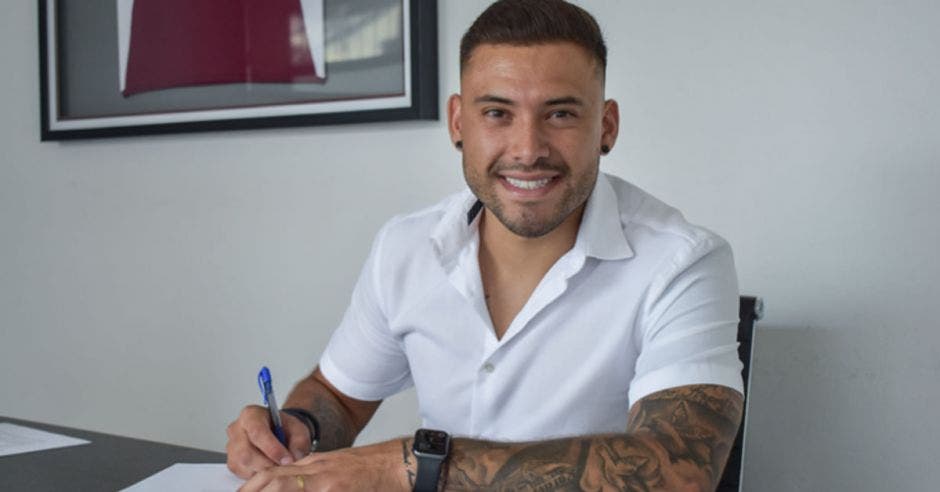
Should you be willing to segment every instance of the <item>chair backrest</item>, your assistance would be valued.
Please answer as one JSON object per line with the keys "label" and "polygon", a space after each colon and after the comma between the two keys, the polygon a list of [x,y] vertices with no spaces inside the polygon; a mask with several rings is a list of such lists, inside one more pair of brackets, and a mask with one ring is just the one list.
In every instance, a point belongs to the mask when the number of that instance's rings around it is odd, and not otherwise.
{"label": "chair backrest", "polygon": [[739,306],[738,342],[739,342],[738,352],[743,365],[742,375],[745,392],[745,397],[743,418],[726,466],[716,492],[738,492],[740,488],[744,445],[744,436],[747,425],[748,394],[750,393],[749,379],[755,321],[761,318],[763,314],[763,302],[759,297],[741,296]]}

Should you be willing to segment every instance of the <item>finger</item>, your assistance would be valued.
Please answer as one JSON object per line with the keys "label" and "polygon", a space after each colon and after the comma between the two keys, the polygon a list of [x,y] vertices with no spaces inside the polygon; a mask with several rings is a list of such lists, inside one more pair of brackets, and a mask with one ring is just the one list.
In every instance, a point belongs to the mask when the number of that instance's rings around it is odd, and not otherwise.
{"label": "finger", "polygon": [[306,425],[297,418],[290,414],[286,414],[282,412],[282,423],[288,439],[288,447],[295,460],[299,460],[310,453],[311,436],[309,435],[309,431]]}
{"label": "finger", "polygon": [[265,456],[256,448],[249,443],[246,436],[241,443],[237,443],[230,441],[226,448],[227,458],[227,465],[230,470],[239,477],[247,479],[259,471],[274,467],[276,464]]}
{"label": "finger", "polygon": [[239,419],[241,426],[252,445],[273,462],[283,465],[292,463],[294,459],[285,446],[280,443],[272,430],[272,425],[269,412],[265,408],[258,406],[246,407]]}
{"label": "finger", "polygon": [[296,466],[290,465],[267,469],[258,473],[250,478],[239,490],[239,492],[278,491],[284,490],[288,491],[313,490],[313,480],[308,471]]}
{"label": "finger", "polygon": [[301,492],[310,490],[314,490],[312,477],[301,475],[282,475],[275,478],[260,490],[263,492]]}
{"label": "finger", "polygon": [[238,490],[238,492],[256,492],[261,490],[270,483],[271,480],[276,476],[273,472],[273,468],[264,470],[257,473],[250,477]]}
{"label": "finger", "polygon": [[295,462],[295,465],[298,466],[310,465],[319,461],[323,461],[327,457],[328,453],[311,453],[303,458]]}
{"label": "finger", "polygon": [[249,438],[242,428],[240,421],[236,421],[229,425],[227,429],[228,441],[226,444],[226,455],[227,459],[226,463],[229,469],[238,476],[242,478],[248,478],[256,472],[276,465],[251,443]]}

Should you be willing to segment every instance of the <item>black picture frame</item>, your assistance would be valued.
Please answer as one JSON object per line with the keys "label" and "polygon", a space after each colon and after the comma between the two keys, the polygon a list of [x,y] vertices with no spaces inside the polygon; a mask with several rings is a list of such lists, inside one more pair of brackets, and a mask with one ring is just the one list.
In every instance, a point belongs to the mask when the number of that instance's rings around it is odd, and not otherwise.
{"label": "black picture frame", "polygon": [[[349,110],[324,110],[319,101],[294,104],[238,106],[211,110],[189,109],[162,111],[140,114],[71,117],[62,111],[62,96],[66,89],[75,93],[75,89],[65,87],[71,77],[69,65],[59,55],[67,45],[63,35],[60,15],[70,2],[109,1],[115,0],[39,0],[39,48],[41,128],[40,139],[46,141],[196,132],[399,121],[404,120],[435,120],[439,118],[438,93],[437,0],[401,0],[402,68],[404,93],[393,98],[394,107],[360,108]],[[116,25],[87,25],[83,21],[81,29],[87,29],[89,36],[108,28],[116,32]],[[345,99],[364,106],[382,98],[364,97],[360,99]],[[74,28],[67,34],[72,38],[83,35]],[[296,112],[290,114],[269,110],[285,108]],[[162,97],[173,98],[174,88]]]}

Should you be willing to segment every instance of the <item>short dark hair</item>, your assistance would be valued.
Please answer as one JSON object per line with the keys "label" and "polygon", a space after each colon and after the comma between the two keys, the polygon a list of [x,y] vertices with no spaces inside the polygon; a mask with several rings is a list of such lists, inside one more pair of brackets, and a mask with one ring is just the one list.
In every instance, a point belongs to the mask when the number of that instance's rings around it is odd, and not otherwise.
{"label": "short dark hair", "polygon": [[583,9],[563,0],[499,0],[488,7],[474,22],[462,38],[460,46],[460,68],[462,72],[466,66],[475,48],[482,44],[490,44],[529,45],[554,42],[571,42],[583,48],[593,55],[603,75],[607,64],[607,50],[602,33],[594,17]]}

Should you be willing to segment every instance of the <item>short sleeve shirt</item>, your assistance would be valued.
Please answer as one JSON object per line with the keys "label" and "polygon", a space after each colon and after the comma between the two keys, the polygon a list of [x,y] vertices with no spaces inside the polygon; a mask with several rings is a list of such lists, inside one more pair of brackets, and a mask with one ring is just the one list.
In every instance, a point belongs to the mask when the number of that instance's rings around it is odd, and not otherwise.
{"label": "short sleeve shirt", "polygon": [[467,189],[426,210],[392,219],[380,230],[353,293],[350,305],[321,358],[320,367],[326,378],[347,396],[364,400],[381,400],[414,385],[423,424],[455,435],[491,440],[518,441],[625,431],[630,406],[645,396],[664,389],[691,384],[716,384],[742,391],[741,364],[737,354],[738,290],[731,249],[723,239],[706,229],[688,223],[678,211],[619,178],[601,173],[587,202],[575,245],[550,268],[501,339],[497,339],[486,307],[479,268],[478,201]]}

